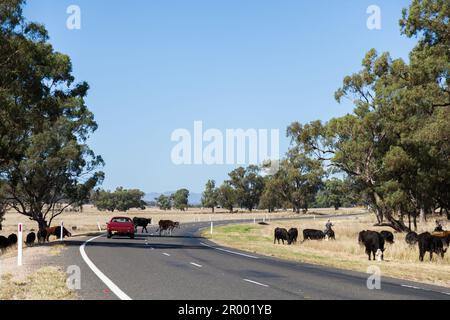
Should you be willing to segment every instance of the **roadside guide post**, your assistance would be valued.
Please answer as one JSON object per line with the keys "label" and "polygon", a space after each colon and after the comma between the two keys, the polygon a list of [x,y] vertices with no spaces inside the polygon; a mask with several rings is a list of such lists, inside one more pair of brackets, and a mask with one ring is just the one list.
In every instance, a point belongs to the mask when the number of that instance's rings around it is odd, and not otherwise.
{"label": "roadside guide post", "polygon": [[23,245],[23,225],[24,224],[20,223],[18,225],[18,249],[17,264],[18,266],[22,266]]}
{"label": "roadside guide post", "polygon": [[63,237],[64,233],[63,231],[64,229],[64,224],[62,220],[61,224],[60,233],[60,241],[63,241],[64,239],[64,235]]}

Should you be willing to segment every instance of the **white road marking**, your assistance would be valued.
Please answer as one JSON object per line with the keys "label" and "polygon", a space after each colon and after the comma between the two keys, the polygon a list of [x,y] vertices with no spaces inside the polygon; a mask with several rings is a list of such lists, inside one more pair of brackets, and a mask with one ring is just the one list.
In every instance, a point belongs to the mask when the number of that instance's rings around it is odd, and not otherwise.
{"label": "white road marking", "polygon": [[85,251],[86,244],[99,238],[103,236],[104,235],[96,237],[90,239],[83,243],[80,247],[80,253],[83,259],[88,266],[94,273],[119,299],[124,300],[133,300],[126,294],[116,285],[104,274],[98,269],[94,263],[90,260]]}
{"label": "white road marking", "polygon": [[258,257],[245,254],[228,250],[221,248],[214,247],[206,244],[202,242],[200,244],[207,247],[217,250],[233,254],[243,256],[249,258],[255,259],[259,259]]}
{"label": "white road marking", "polygon": [[202,265],[197,264],[193,262],[190,263],[190,264],[199,268],[202,268]]}
{"label": "white road marking", "polygon": [[170,254],[167,253],[163,253],[163,255],[170,257]]}
{"label": "white road marking", "polygon": [[244,281],[254,284],[264,287],[269,287],[269,286],[255,281],[247,279],[243,279],[243,281]]}
{"label": "white road marking", "polygon": [[450,293],[444,292],[433,291],[433,290],[422,288],[414,286],[406,285],[400,285],[403,287],[412,289],[425,291],[430,292],[438,293],[446,295],[449,295],[450,297]]}
{"label": "white road marking", "polygon": [[406,285],[401,285],[402,287],[418,290],[423,290],[423,289],[418,287]]}

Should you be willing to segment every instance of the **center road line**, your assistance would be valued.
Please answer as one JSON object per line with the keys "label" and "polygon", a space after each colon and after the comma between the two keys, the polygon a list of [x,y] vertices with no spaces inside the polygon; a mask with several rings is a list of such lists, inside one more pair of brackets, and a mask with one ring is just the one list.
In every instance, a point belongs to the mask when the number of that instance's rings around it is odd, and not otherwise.
{"label": "center road line", "polygon": [[170,254],[167,253],[163,253],[163,255],[170,257]]}
{"label": "center road line", "polygon": [[250,255],[237,252],[231,251],[232,250],[227,250],[222,248],[214,247],[206,244],[202,242],[200,242],[201,245],[217,250],[225,252],[232,254],[238,255],[253,259],[259,259],[258,257]]}
{"label": "center road line", "polygon": [[90,260],[85,251],[85,248],[88,243],[97,239],[105,235],[101,235],[90,239],[83,243],[80,247],[80,253],[83,259],[88,266],[94,273],[119,299],[124,300],[133,300],[126,294],[116,285],[104,274],[98,269],[94,263]]}
{"label": "center road line", "polygon": [[267,287],[265,288],[269,287],[269,286],[255,281],[247,279],[243,279],[243,281],[258,285],[263,287]]}
{"label": "center road line", "polygon": [[190,264],[199,268],[202,268],[202,265],[197,264],[193,262],[190,263]]}

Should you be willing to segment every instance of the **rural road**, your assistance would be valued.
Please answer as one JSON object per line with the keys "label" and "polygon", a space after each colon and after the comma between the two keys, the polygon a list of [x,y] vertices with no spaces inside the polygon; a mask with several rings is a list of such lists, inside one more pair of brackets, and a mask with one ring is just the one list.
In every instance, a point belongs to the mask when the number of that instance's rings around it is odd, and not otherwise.
{"label": "rural road", "polygon": [[[81,299],[186,300],[285,300],[358,299],[369,300],[373,299],[420,300],[450,300],[450,289],[382,277],[382,290],[369,290],[366,285],[368,274],[285,261],[278,259],[242,252],[238,250],[220,247],[198,236],[200,230],[209,227],[209,222],[185,224],[170,237],[161,237],[154,235],[140,234],[133,240],[122,238],[108,239],[104,236],[74,240],[65,240],[69,250],[62,256],[58,258],[63,265],[78,265],[81,270],[81,289],[78,293]],[[243,221],[215,222],[216,226],[225,224],[238,223]],[[157,227],[153,226],[149,232],[155,232]]]}

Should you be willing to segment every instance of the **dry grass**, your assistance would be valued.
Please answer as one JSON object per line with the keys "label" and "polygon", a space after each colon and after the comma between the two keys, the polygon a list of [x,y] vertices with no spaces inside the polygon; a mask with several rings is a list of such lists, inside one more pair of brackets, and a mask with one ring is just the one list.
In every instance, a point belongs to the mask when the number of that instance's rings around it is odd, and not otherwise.
{"label": "dry grass", "polygon": [[[309,228],[323,230],[325,222],[322,218],[315,221],[289,221],[272,223],[268,226],[251,225],[237,225],[220,227],[216,228],[212,238],[206,230],[203,235],[222,245],[238,248],[247,251],[290,260],[328,266],[355,271],[366,272],[368,267],[375,264],[380,267],[384,275],[432,284],[450,287],[450,254],[446,255],[444,259],[435,257],[432,261],[419,262],[418,247],[410,247],[404,240],[405,234],[395,234],[396,242],[392,245],[387,244],[384,262],[369,262],[364,249],[357,244],[358,234],[361,230],[368,230],[381,231],[390,229],[373,227],[375,220],[370,216],[334,219],[333,220],[337,241],[310,241],[292,246],[273,245],[273,231],[275,227],[283,227],[287,229],[294,227],[298,228],[301,235],[303,229]],[[433,221],[420,226],[420,232],[433,230],[434,226]]]}
{"label": "dry grass", "polygon": [[[151,208],[144,210],[131,210],[128,212],[101,212],[91,206],[85,206],[82,213],[67,212],[54,220],[53,225],[59,225],[62,219],[67,229],[74,234],[80,234],[98,231],[97,222],[101,225],[102,230],[106,230],[106,224],[113,216],[119,216],[153,218],[153,224],[157,224],[161,220],[171,220],[186,223],[200,221],[209,221],[210,218],[217,221],[240,219],[251,219],[255,218],[260,219],[267,216],[268,212],[259,211],[255,211],[251,213],[241,211],[235,214],[231,214],[224,210],[218,209],[213,215],[210,209],[191,209],[185,212],[177,211],[162,211],[157,209]],[[29,220],[15,212],[11,211],[6,214],[3,224],[3,231],[0,231],[0,235],[6,236],[12,233],[17,233],[17,223],[24,223],[24,232],[26,233],[37,230],[37,223]],[[331,213],[335,214],[354,213],[362,212],[362,209],[344,209],[336,212],[330,209],[315,209],[309,214],[324,214]],[[269,214],[273,218],[292,217],[299,216],[290,211],[286,212],[280,212]],[[76,226],[76,230],[71,229]]]}
{"label": "dry grass", "polygon": [[0,281],[0,300],[69,300],[76,299],[76,294],[66,286],[66,274],[58,268],[54,267],[44,267],[22,279],[15,279],[11,273],[2,276]]}

